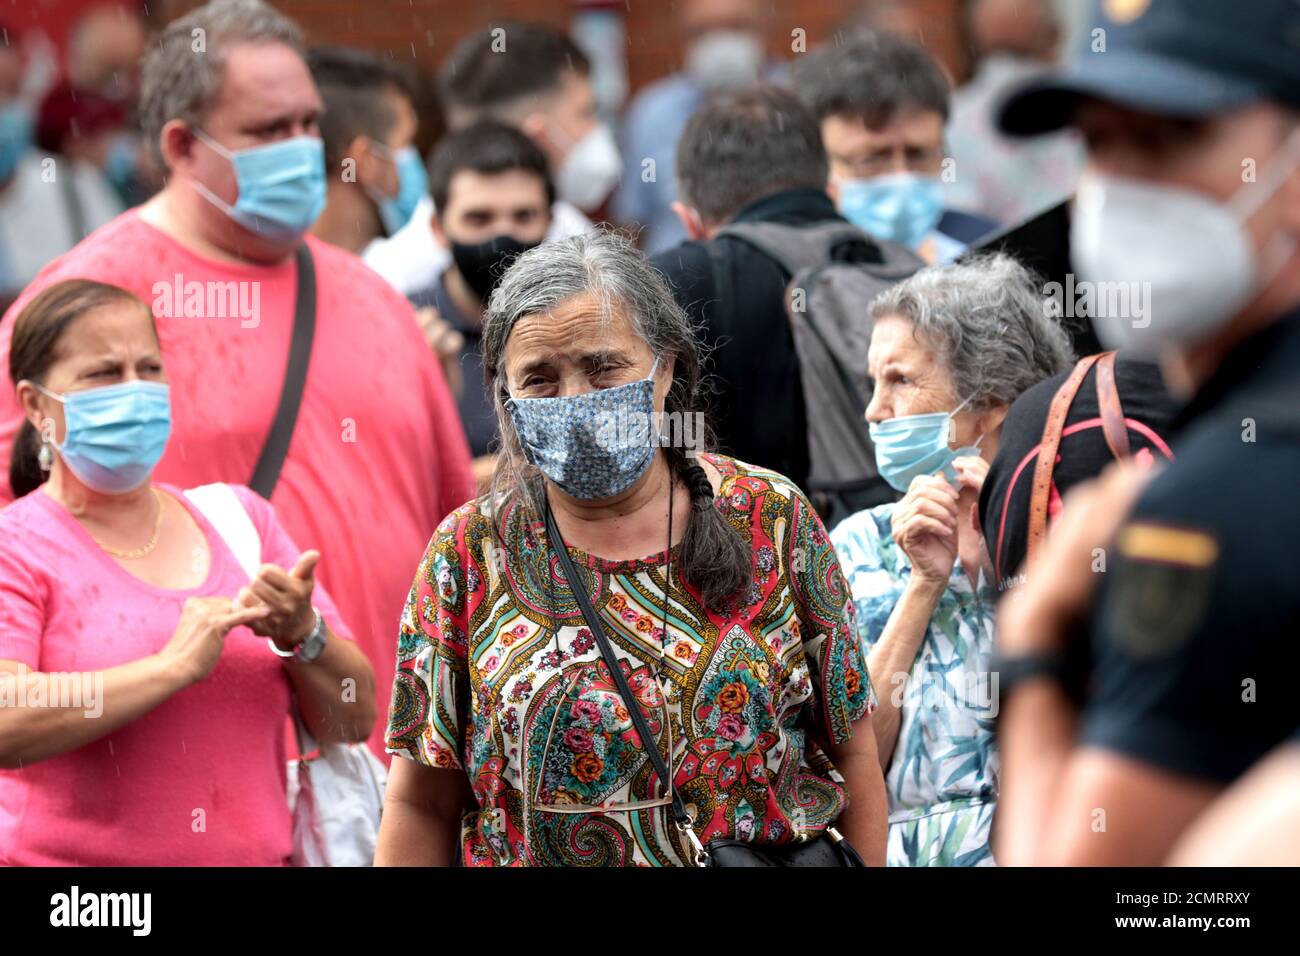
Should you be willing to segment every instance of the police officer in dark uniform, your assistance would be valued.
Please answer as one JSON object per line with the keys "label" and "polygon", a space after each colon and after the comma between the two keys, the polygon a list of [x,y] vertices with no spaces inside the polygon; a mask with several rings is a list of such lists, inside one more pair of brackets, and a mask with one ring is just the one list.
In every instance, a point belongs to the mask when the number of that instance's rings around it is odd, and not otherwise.
{"label": "police officer in dark uniform", "polygon": [[[1120,466],[1067,499],[1027,585],[1011,592],[999,608],[1002,780],[994,853],[1001,864],[1158,864],[1218,794],[1300,725],[1300,317],[1300,3],[1295,0],[1097,0],[1088,29],[1063,73],[1017,91],[1002,107],[1002,128],[1025,135],[1071,125],[1082,132],[1090,156],[1072,209],[1071,256],[1077,278],[1105,297],[1120,283],[1132,306],[1126,314],[1093,318],[1104,345],[1157,359],[1170,389],[1187,402],[1173,426],[1174,462],[1154,472]],[[1082,634],[1091,647],[1085,674],[1070,666]]]}

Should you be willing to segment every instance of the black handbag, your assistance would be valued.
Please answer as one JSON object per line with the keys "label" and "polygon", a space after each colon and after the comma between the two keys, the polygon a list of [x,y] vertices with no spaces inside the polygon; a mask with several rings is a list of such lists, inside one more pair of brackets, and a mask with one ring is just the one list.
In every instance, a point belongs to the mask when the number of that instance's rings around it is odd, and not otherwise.
{"label": "black handbag", "polygon": [[691,848],[693,857],[688,864],[700,867],[865,867],[865,863],[847,841],[832,827],[828,827],[824,834],[806,841],[780,845],[756,845],[738,840],[721,838],[702,844],[693,826],[693,820],[672,782],[670,771],[656,744],[655,739],[622,671],[599,617],[590,603],[586,583],[574,565],[547,502],[545,509],[546,530],[568,584],[617,687],[659,780],[672,789],[672,817],[683,844]]}

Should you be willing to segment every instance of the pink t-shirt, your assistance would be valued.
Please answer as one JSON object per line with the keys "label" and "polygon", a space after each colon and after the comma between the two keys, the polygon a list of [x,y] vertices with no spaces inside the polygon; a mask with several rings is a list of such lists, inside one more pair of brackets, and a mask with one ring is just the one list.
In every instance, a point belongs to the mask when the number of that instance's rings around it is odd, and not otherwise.
{"label": "pink t-shirt", "polygon": [[[243,627],[230,631],[214,671],[134,721],[81,748],[16,770],[0,770],[0,865],[285,865],[290,851],[290,817],[287,809],[284,727],[290,704],[290,684],[281,661],[260,637]],[[184,503],[205,534],[212,556],[205,584],[191,590],[164,590],[137,579],[107,555],[69,513],[42,490],[0,510],[0,659],[17,661],[33,671],[61,674],[100,671],[148,657],[167,645],[186,599],[193,596],[234,596],[248,579],[222,538],[175,487],[161,486]],[[235,487],[262,539],[263,560],[290,568],[300,552],[265,501],[243,486]],[[351,638],[324,588],[318,584],[312,598],[336,637]],[[93,682],[82,692],[81,709],[94,711]]]}
{"label": "pink t-shirt", "polygon": [[[453,397],[405,299],[351,253],[308,237],[317,275],[317,316],[312,357],[293,440],[272,500],[278,517],[300,546],[323,552],[316,576],[337,596],[339,608],[375,668],[379,706],[387,707],[394,674],[399,617],[425,547],[440,519],[474,495],[469,451]],[[297,269],[292,258],[274,267],[219,263],[195,254],[130,211],[113,220],[44,270],[0,322],[0,369],[7,368],[9,344],[16,312],[39,290],[66,278],[91,278],[128,288],[154,308],[172,396],[173,431],[154,478],[188,488],[214,481],[249,482],[279,401],[292,331]],[[11,388],[0,388],[0,471],[4,476],[21,416]],[[384,720],[378,720],[370,743],[382,755]],[[12,497],[7,481],[0,477],[0,505]]]}

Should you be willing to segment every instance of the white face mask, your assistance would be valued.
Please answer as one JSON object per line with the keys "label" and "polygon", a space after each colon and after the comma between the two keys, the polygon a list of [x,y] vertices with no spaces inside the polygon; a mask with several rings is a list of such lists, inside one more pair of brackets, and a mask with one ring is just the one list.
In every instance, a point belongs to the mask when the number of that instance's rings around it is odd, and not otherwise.
{"label": "white face mask", "polygon": [[716,30],[705,33],[688,46],[685,63],[686,74],[701,88],[709,91],[747,86],[757,82],[765,54],[762,38],[756,33],[748,30]]}
{"label": "white face mask", "polygon": [[1295,250],[1291,237],[1277,234],[1258,255],[1244,224],[1278,189],[1300,161],[1300,136],[1290,137],[1260,181],[1246,185],[1225,204],[1195,191],[1087,172],[1080,180],[1071,226],[1071,257],[1080,279],[1092,283],[1097,305],[1108,299],[1111,288],[1123,291],[1130,301],[1146,302],[1141,316],[1133,308],[1120,316],[1095,307],[1092,323],[1106,348],[1123,349],[1133,358],[1156,358],[1163,352],[1193,346],[1208,339],[1269,283]]}
{"label": "white face mask", "polygon": [[595,210],[610,194],[622,175],[622,158],[613,134],[605,124],[599,124],[573,145],[561,164],[556,177],[556,187],[560,197],[585,211]]}

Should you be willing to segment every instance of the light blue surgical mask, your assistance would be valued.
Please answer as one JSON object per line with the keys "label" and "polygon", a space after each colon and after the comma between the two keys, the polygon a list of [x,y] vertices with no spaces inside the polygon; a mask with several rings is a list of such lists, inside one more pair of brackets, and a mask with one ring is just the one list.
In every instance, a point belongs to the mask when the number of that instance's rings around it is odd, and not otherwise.
{"label": "light blue surgical mask", "polygon": [[161,383],[136,380],[123,383],[59,395],[37,385],[39,391],[64,404],[65,413],[65,437],[62,444],[53,443],[65,465],[86,486],[104,494],[121,494],[137,488],[147,480],[161,457],[170,434],[171,424],[169,387]]}
{"label": "light blue surgical mask", "polygon": [[291,241],[301,237],[314,222],[324,208],[326,195],[323,143],[318,137],[302,136],[236,151],[230,151],[197,127],[194,134],[205,144],[232,162],[238,186],[238,198],[232,206],[196,180],[194,186],[199,193],[248,230],[276,241]]}
{"label": "light blue surgical mask", "polygon": [[22,158],[32,145],[34,122],[31,110],[22,102],[11,102],[0,107],[0,181],[6,181],[14,172]]}
{"label": "light blue surgical mask", "polygon": [[869,432],[874,448],[878,472],[892,488],[900,492],[906,492],[912,480],[919,475],[932,475],[942,471],[951,482],[957,479],[952,462],[959,457],[979,454],[978,446],[983,436],[974,445],[954,450],[949,447],[953,417],[969,403],[968,399],[951,412],[901,416],[879,423],[869,423]]}
{"label": "light blue surgical mask", "polygon": [[839,210],[843,216],[856,226],[874,237],[899,243],[915,250],[937,226],[943,214],[943,190],[938,178],[903,172],[865,179],[838,180]]}
{"label": "light blue surgical mask", "polygon": [[423,196],[427,193],[428,185],[424,162],[415,146],[410,145],[394,152],[382,144],[374,143],[379,151],[388,155],[395,166],[399,179],[398,194],[394,197],[373,197],[387,235],[392,236],[409,222]]}
{"label": "light blue surgical mask", "polygon": [[577,395],[528,399],[510,398],[505,402],[526,457],[548,478],[569,495],[588,501],[612,497],[627,489],[648,471],[658,442],[655,430],[654,379],[659,362],[657,358],[648,378],[618,386]]}

